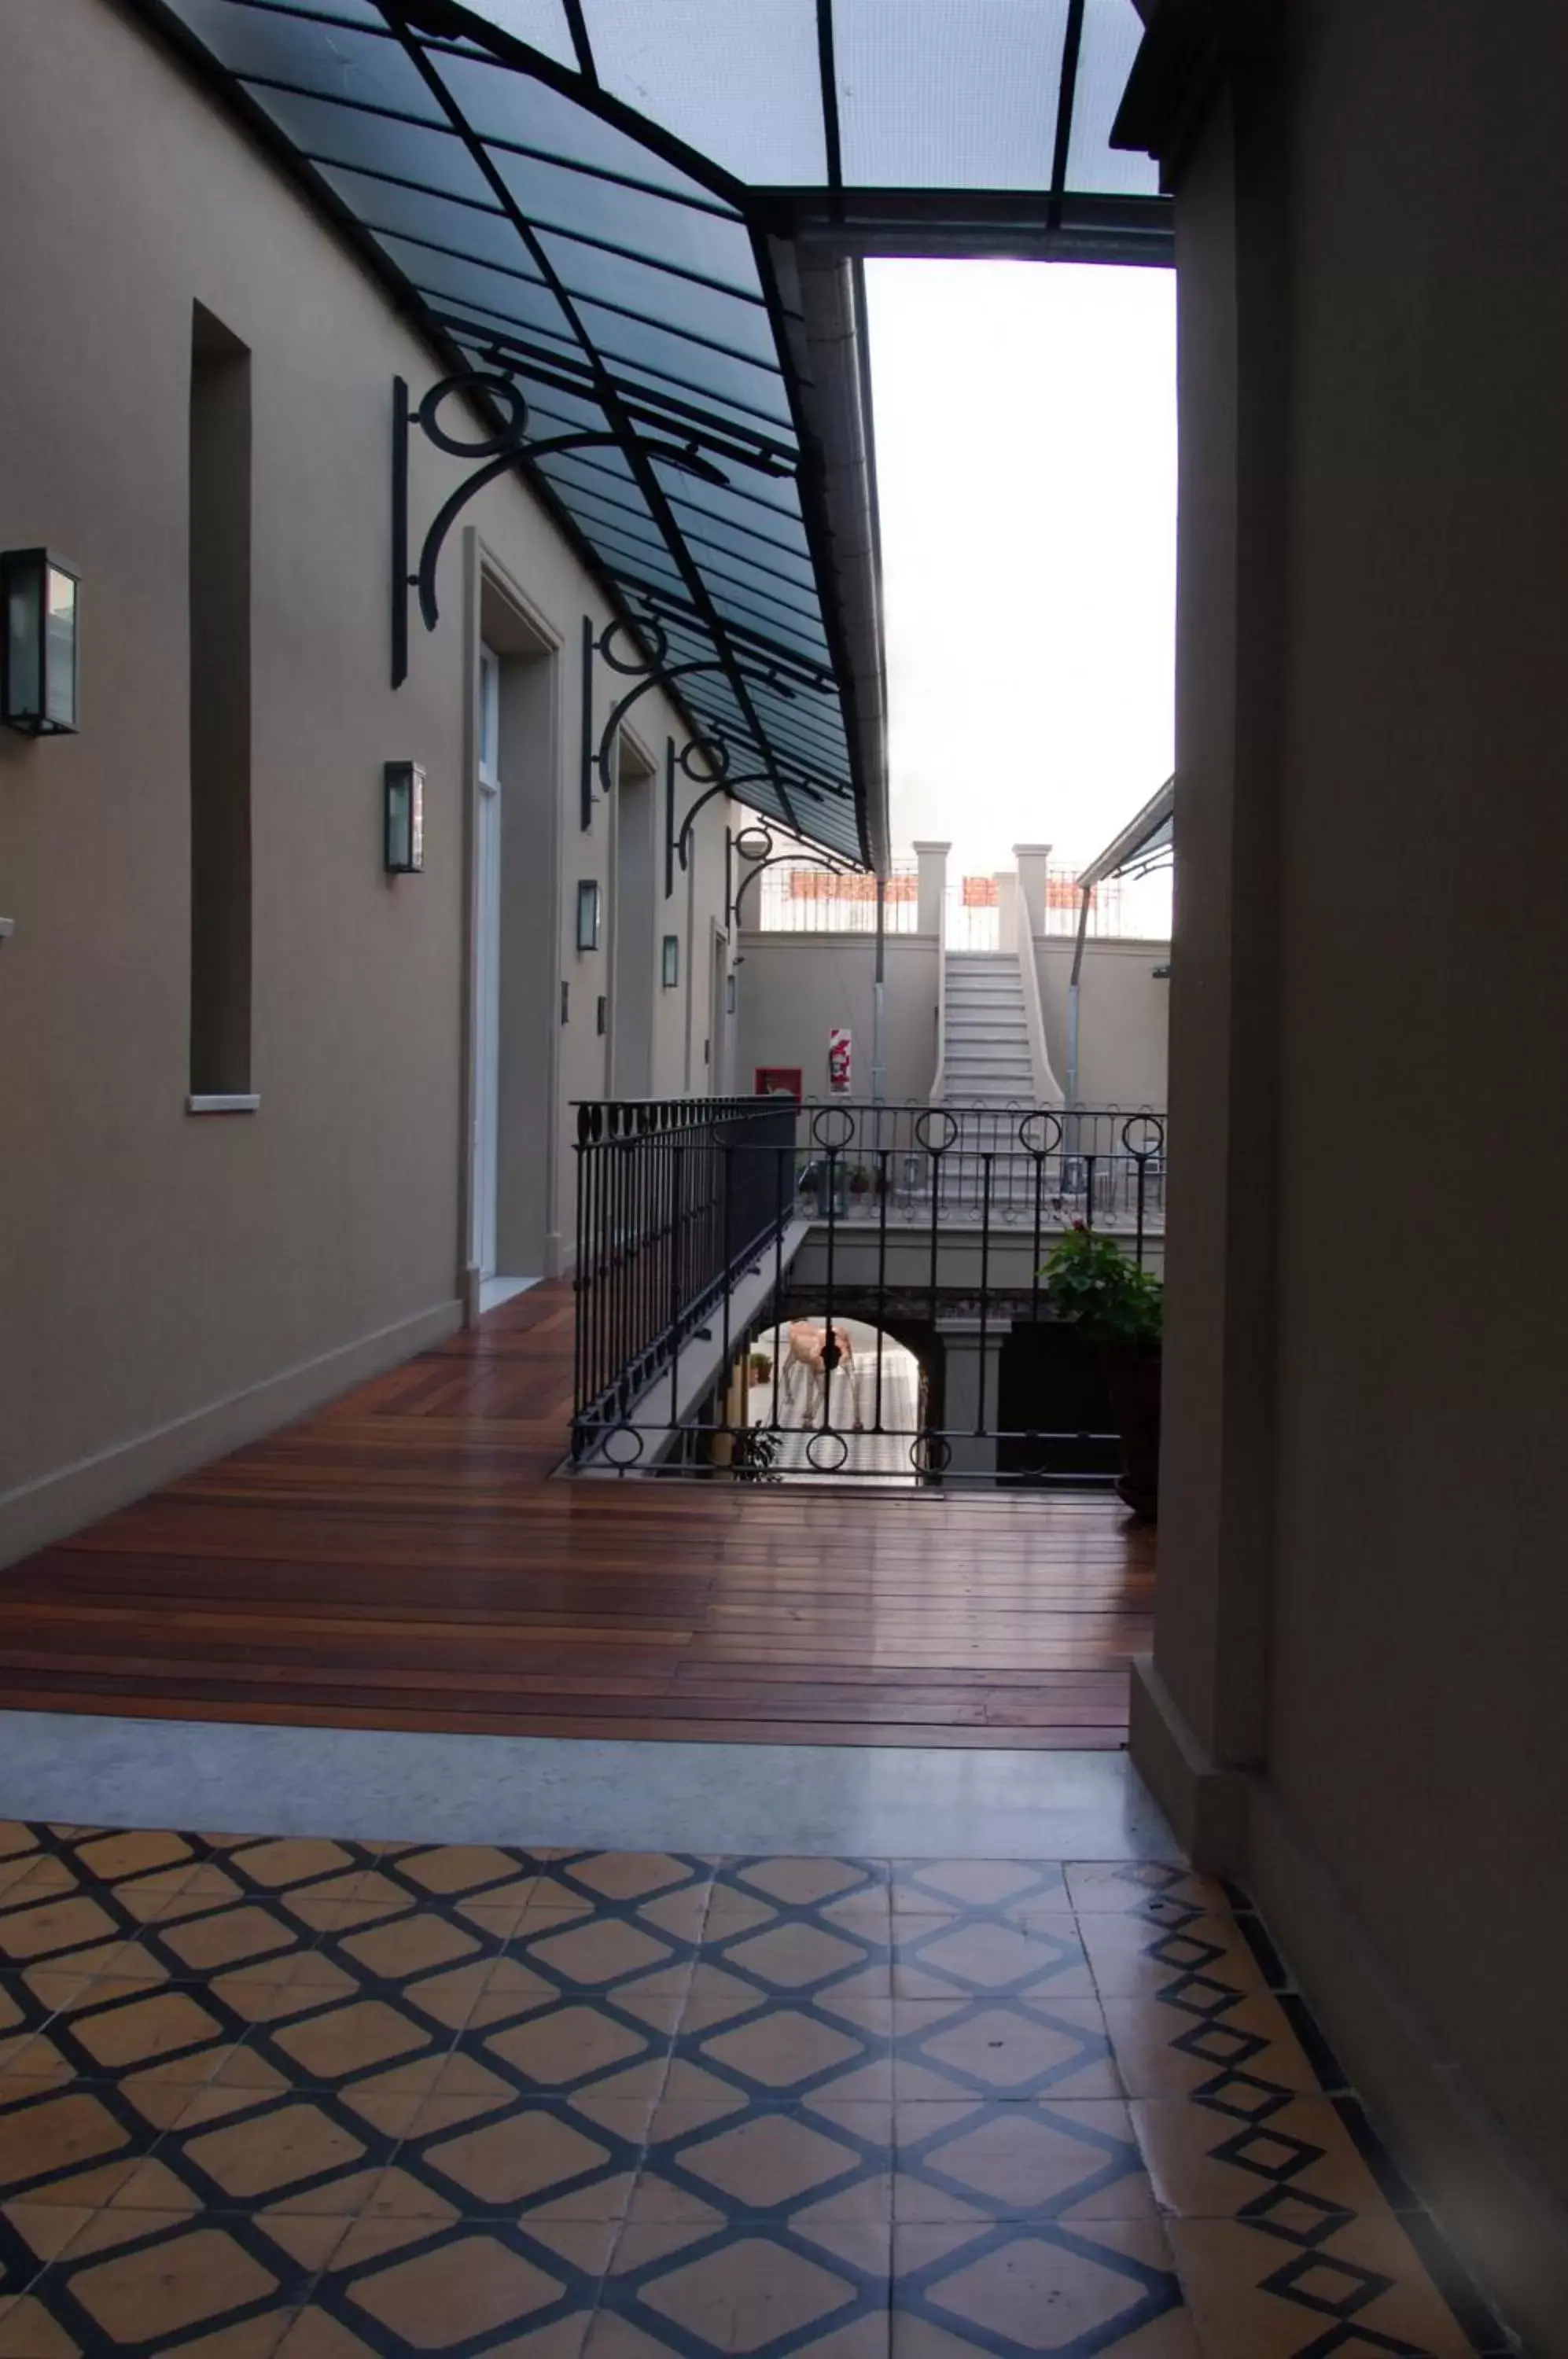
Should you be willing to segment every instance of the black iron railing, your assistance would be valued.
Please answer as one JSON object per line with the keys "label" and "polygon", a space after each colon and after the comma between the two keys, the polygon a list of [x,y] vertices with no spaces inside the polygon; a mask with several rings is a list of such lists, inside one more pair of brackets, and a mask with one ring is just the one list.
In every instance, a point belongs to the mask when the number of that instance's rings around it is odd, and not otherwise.
{"label": "black iron railing", "polygon": [[752,1098],[587,1103],[578,1106],[574,1455],[580,1455],[586,1438],[623,1419],[730,1288],[736,1270],[779,1230],[792,1200],[793,1103]]}
{"label": "black iron railing", "polygon": [[[1166,1120],[1150,1110],[749,1100],[593,1103],[580,1107],[574,1461],[625,1472],[679,1472],[701,1465],[751,1480],[841,1473],[904,1481],[1109,1481],[1118,1462],[1108,1403],[1094,1356],[1052,1318],[1042,1267],[1054,1241],[1075,1224],[1114,1234],[1138,1266],[1163,1256]],[[754,1386],[748,1371],[766,1359],[770,1372]]]}

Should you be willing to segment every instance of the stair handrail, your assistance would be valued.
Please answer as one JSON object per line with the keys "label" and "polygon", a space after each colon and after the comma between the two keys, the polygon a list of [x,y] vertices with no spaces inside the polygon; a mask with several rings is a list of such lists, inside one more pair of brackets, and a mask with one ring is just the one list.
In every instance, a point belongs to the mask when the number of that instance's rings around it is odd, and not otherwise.
{"label": "stair handrail", "polygon": [[1015,938],[1024,1006],[1035,1103],[1058,1107],[1065,1103],[1065,1093],[1053,1073],[1045,1029],[1035,944],[1035,931],[1022,873],[1016,871],[1012,881],[1015,897]]}
{"label": "stair handrail", "polygon": [[937,999],[936,1006],[936,1054],[935,1070],[929,1100],[931,1104],[942,1103],[945,1095],[945,1048],[948,916],[948,898],[945,889],[939,899]]}

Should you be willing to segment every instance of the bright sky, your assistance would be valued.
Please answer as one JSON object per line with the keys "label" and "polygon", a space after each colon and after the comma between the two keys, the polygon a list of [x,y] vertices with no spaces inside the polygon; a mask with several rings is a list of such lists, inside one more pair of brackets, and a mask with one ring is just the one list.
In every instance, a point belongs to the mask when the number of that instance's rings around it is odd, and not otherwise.
{"label": "bright sky", "polygon": [[1090,860],[1168,777],[1171,764],[1176,475],[1174,274],[1163,270],[997,262],[886,261],[866,265],[889,683],[892,848],[901,857],[916,837],[953,840],[952,875],[1010,866],[1014,842],[1052,842],[1065,865]]}

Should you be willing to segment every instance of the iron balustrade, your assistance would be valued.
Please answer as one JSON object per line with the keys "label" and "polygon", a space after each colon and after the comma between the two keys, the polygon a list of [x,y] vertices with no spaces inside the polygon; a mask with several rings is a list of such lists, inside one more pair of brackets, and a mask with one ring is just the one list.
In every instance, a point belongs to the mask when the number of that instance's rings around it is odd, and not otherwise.
{"label": "iron balustrade", "polygon": [[[1054,1241],[1075,1224],[1115,1235],[1138,1266],[1163,1248],[1166,1118],[1154,1111],[963,1103],[796,1103],[776,1098],[593,1103],[579,1108],[576,1378],[572,1458],[621,1473],[685,1472],[719,1462],[739,1480],[838,1473],[903,1481],[1111,1481],[1116,1470],[1116,1437],[1090,1354],[1052,1321],[1041,1268]],[[846,1320],[924,1344],[930,1364],[916,1404],[889,1400],[880,1344],[862,1381],[850,1351],[841,1382],[834,1328]],[[804,1425],[786,1401],[778,1346],[783,1322],[800,1318],[823,1327],[829,1364],[809,1386]],[[772,1332],[774,1363],[761,1417],[753,1414],[744,1375],[757,1340]],[[706,1398],[682,1402],[691,1367],[706,1368]],[[953,1373],[965,1352],[969,1375],[961,1384]]]}
{"label": "iron balustrade", "polygon": [[578,1106],[573,1455],[579,1455],[584,1435],[625,1417],[763,1241],[779,1232],[789,1199],[794,1126],[793,1102],[749,1099],[589,1102]]}

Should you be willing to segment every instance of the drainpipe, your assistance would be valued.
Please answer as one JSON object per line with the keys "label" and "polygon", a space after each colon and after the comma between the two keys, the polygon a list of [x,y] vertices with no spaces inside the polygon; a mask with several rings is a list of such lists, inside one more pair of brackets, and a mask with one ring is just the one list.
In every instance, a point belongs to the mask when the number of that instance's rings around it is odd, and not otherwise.
{"label": "drainpipe", "polygon": [[[1076,1110],[1080,1102],[1080,993],[1081,973],[1093,886],[1081,886],[1080,911],[1073,958],[1068,987],[1066,1098],[1069,1110]],[[1075,1119],[1070,1123],[1069,1152],[1076,1158],[1079,1142],[1079,1125]]]}
{"label": "drainpipe", "polygon": [[876,881],[876,942],[873,1004],[872,1094],[874,1103],[881,1104],[886,1093],[886,1071],[884,1060],[884,998],[886,915],[886,882],[879,875]]}

